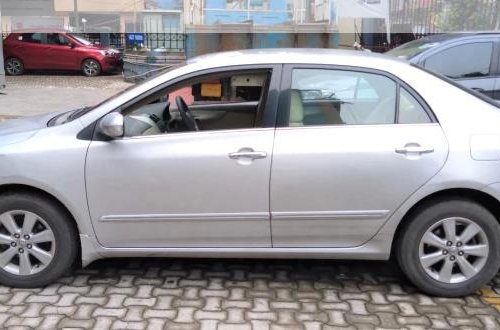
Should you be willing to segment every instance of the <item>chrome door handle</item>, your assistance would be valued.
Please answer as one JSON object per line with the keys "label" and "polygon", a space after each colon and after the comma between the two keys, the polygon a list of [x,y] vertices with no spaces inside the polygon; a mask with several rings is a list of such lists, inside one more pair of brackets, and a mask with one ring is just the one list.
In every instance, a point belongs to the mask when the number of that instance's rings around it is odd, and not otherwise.
{"label": "chrome door handle", "polygon": [[254,159],[260,159],[268,157],[266,152],[258,151],[240,151],[238,152],[229,153],[229,158],[232,159],[248,158],[253,160]]}
{"label": "chrome door handle", "polygon": [[413,144],[400,148],[396,148],[395,152],[399,154],[425,154],[434,152],[434,148],[423,147],[419,145]]}

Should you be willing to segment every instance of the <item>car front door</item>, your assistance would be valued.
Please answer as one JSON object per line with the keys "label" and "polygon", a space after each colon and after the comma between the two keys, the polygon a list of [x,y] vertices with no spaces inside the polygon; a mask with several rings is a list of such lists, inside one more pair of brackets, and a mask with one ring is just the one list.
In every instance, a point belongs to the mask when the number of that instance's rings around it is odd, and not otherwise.
{"label": "car front door", "polygon": [[498,77],[497,67],[498,59],[498,43],[495,39],[485,37],[472,40],[462,41],[457,44],[452,44],[443,49],[436,49],[424,57],[421,64],[428,69],[449,77],[465,87],[475,90],[493,98],[495,95],[495,84]]}
{"label": "car front door", "polygon": [[336,67],[313,67],[287,66],[283,72],[290,88],[282,98],[279,117],[281,121],[276,131],[271,178],[271,215],[273,247],[351,247],[358,246],[369,240],[398,207],[413,193],[440,170],[446,159],[448,147],[443,132],[431,113],[411,89],[393,77],[377,72]]}
{"label": "car front door", "polygon": [[62,34],[56,33],[47,33],[46,54],[46,61],[47,69],[55,69],[72,70],[79,69],[77,52],[71,43],[69,39]]}
{"label": "car front door", "polygon": [[[228,68],[216,73],[216,78],[212,73],[200,83],[200,74],[166,87],[160,99],[154,102],[144,101],[145,96],[124,110],[126,114],[125,137],[109,141],[94,140],[90,145],[86,165],[86,180],[90,213],[99,243],[107,247],[271,247],[269,200],[269,184],[272,152],[281,66],[271,66],[263,68]],[[176,98],[181,96],[189,106],[200,127],[201,131],[184,131],[178,120],[179,114],[174,106]],[[168,117],[167,133],[159,133],[159,128],[152,128],[147,124]],[[169,113],[160,111],[167,107],[169,97],[173,102]]]}

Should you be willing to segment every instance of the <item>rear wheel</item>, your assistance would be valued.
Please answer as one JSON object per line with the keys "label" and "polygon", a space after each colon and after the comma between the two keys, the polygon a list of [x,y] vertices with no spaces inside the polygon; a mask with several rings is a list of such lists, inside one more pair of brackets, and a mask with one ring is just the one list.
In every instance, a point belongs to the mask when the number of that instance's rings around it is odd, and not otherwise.
{"label": "rear wheel", "polygon": [[495,217],[483,206],[468,200],[454,199],[431,204],[417,213],[403,231],[399,239],[397,255],[400,266],[409,279],[417,286],[427,293],[441,296],[454,297],[466,295],[474,292],[494,277],[500,267],[500,227]]}
{"label": "rear wheel", "polygon": [[24,65],[22,61],[20,59],[16,58],[8,58],[5,62],[5,72],[9,75],[13,76],[22,75],[24,72]]}
{"label": "rear wheel", "polygon": [[8,194],[0,196],[0,282],[5,285],[20,287],[37,287],[49,284],[69,270],[77,255],[77,234],[67,214],[56,204],[50,200],[29,194]]}
{"label": "rear wheel", "polygon": [[98,76],[101,72],[101,67],[98,61],[94,59],[86,59],[82,64],[82,71],[85,76],[90,77]]}

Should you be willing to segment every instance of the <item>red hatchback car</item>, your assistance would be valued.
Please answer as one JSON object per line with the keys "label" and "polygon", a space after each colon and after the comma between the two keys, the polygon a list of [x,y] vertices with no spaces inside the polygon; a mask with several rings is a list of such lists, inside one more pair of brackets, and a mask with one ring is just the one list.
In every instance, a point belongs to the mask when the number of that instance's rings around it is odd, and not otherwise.
{"label": "red hatchback car", "polygon": [[76,35],[66,32],[16,32],[11,34],[4,40],[3,49],[4,47],[5,70],[8,75],[21,75],[25,70],[34,69],[44,69],[71,70],[80,71],[87,76],[96,76],[103,72],[119,71],[122,67],[122,56],[118,50],[107,47],[101,47],[93,44],[89,41]]}

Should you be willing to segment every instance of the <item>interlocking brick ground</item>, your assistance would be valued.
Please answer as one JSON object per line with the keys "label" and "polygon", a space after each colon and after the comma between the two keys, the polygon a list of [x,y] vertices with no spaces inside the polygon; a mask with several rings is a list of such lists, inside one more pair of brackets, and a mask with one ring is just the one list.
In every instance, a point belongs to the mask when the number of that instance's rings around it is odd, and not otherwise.
{"label": "interlocking brick ground", "polygon": [[132,85],[124,81],[121,74],[106,74],[95,77],[85,77],[78,73],[68,72],[32,72],[21,76],[6,76],[7,88],[24,88],[28,89],[39,88],[66,88],[89,89],[107,89],[118,90],[126,88]]}
{"label": "interlocking brick ground", "polygon": [[483,301],[478,294],[456,299],[430,297],[419,292],[402,276],[396,265],[386,262],[290,261],[270,261],[163,259],[100,260],[85,269],[81,269],[51,285],[38,289],[14,289],[0,286],[0,324],[4,327],[14,327],[44,329],[66,328],[127,329],[274,329],[429,329],[500,329],[500,313]]}
{"label": "interlocking brick ground", "polygon": [[115,75],[106,75],[95,77],[84,77],[76,73],[68,73],[60,75],[44,73],[42,74],[28,74],[21,76],[7,77],[7,85],[5,89],[0,91],[0,116],[25,116],[34,115],[52,112],[65,111],[97,104],[128,87],[132,85],[123,81],[123,77],[119,74]]}

